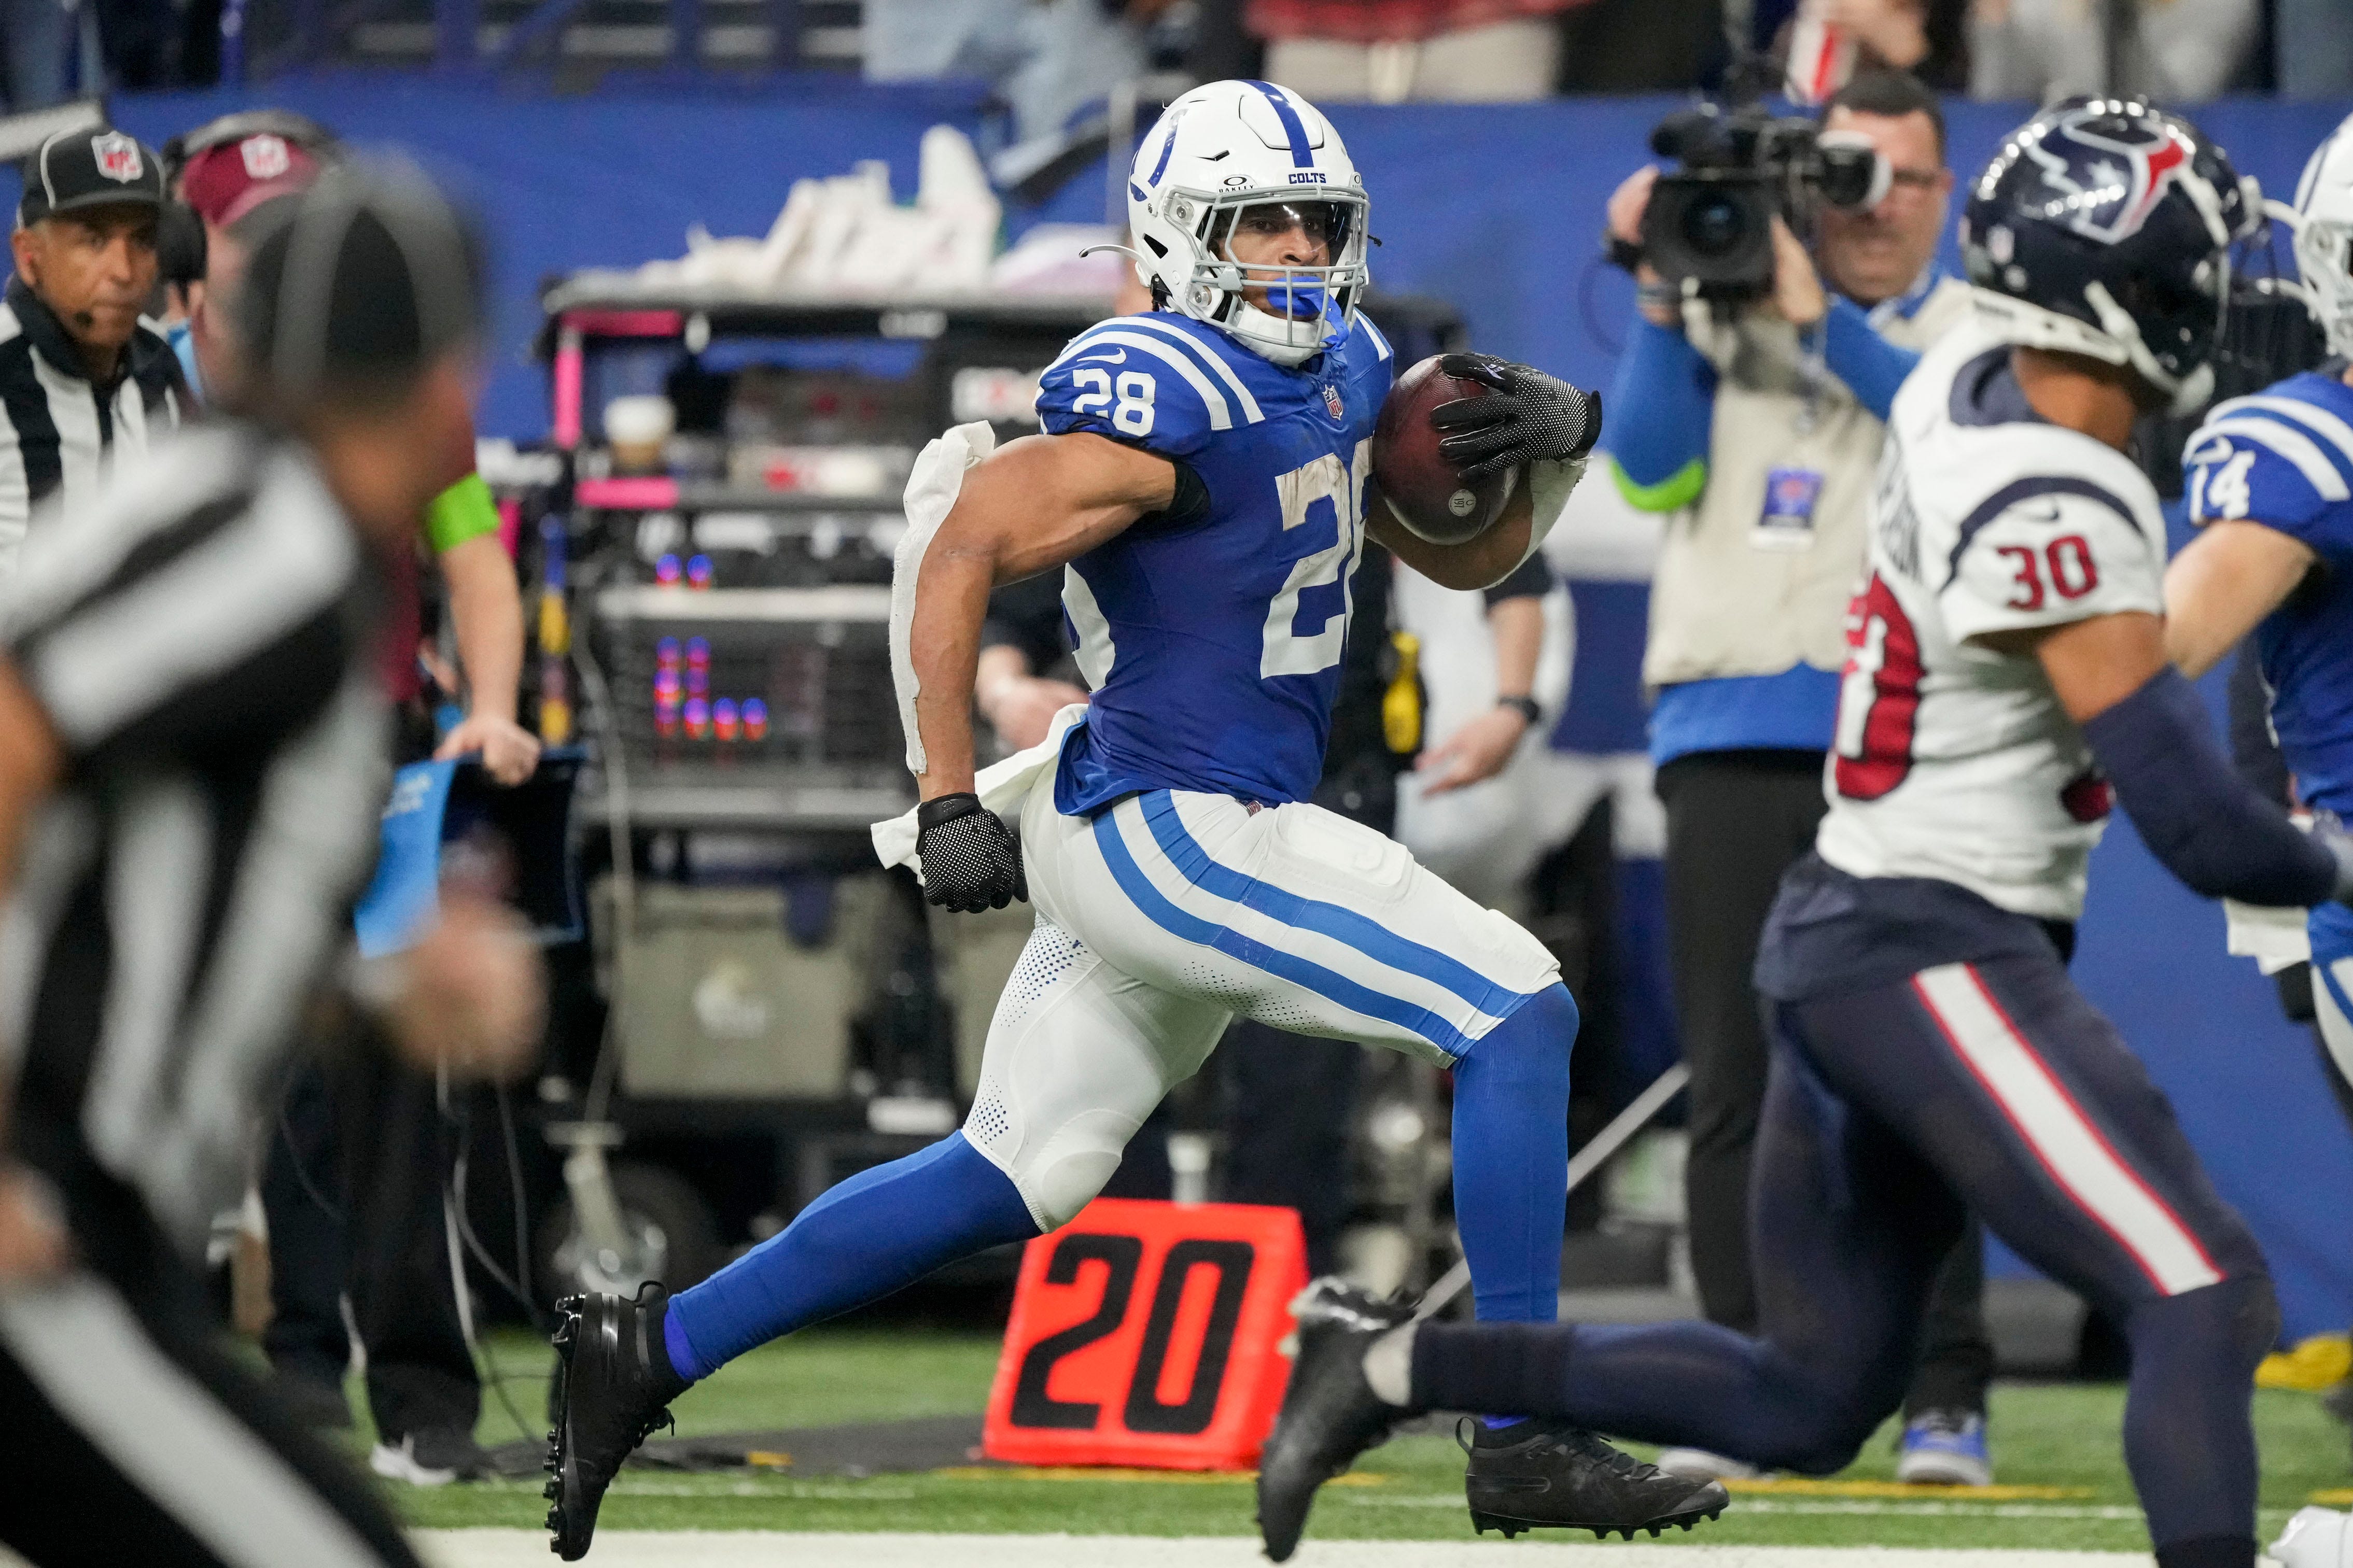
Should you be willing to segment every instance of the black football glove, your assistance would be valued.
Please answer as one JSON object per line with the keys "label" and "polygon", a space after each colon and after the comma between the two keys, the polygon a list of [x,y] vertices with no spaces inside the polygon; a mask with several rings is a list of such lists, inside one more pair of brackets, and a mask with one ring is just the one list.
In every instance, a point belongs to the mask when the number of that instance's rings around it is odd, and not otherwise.
{"label": "black football glove", "polygon": [[1591,449],[1602,427],[1600,395],[1583,391],[1539,370],[1483,353],[1458,353],[1446,354],[1440,363],[1443,374],[1481,383],[1491,389],[1487,395],[1458,399],[1440,405],[1430,413],[1430,425],[1442,435],[1439,451],[1464,480],[1474,480],[1539,459],[1562,460],[1584,458]]}
{"label": "black football glove", "polygon": [[1013,900],[1029,900],[1018,843],[1000,817],[971,793],[956,793],[924,802],[918,807],[918,849],[926,900],[954,911],[974,913],[986,910],[1003,909]]}

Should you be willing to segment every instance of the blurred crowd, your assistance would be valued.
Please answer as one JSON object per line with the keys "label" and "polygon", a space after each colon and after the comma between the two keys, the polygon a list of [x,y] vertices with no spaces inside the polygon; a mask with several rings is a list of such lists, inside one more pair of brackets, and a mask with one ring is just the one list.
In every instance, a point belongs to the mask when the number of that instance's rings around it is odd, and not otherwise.
{"label": "blurred crowd", "polygon": [[1561,93],[1676,90],[1717,85],[1740,49],[1779,65],[1799,89],[1827,56],[1841,76],[1873,64],[1906,70],[1932,89],[1991,100],[2051,100],[2079,91],[2122,90],[2189,104],[2236,90],[2322,100],[2353,90],[2353,5],[2347,0],[866,0],[865,67],[871,79],[973,75],[997,82],[1014,105],[1025,136],[1049,134],[1112,84],[1167,68],[1197,78],[1265,77],[1322,101],[1519,101]]}
{"label": "blurred crowd", "polygon": [[208,84],[218,79],[221,65],[223,0],[0,0],[0,111],[24,111],[110,89],[135,90]]}
{"label": "blurred crowd", "polygon": [[[863,71],[875,81],[965,77],[989,80],[1013,108],[1023,141],[1048,139],[1099,109],[1113,87],[1169,69],[1196,79],[1260,76],[1329,101],[1521,101],[1562,93],[1681,90],[1720,84],[1739,47],[1782,69],[1797,86],[1827,58],[1843,75],[1859,65],[1900,68],[1936,89],[1990,100],[2051,100],[2079,91],[2124,90],[2184,105],[2236,91],[2311,100],[2353,94],[2353,0],[864,0]],[[224,0],[0,0],[0,108],[21,110],[100,91],[209,84],[220,76]]]}

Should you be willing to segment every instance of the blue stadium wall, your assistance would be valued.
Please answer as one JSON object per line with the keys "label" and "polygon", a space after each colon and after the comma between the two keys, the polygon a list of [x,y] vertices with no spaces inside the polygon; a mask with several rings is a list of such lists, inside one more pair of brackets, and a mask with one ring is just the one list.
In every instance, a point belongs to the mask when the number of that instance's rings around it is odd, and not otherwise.
{"label": "blue stadium wall", "polygon": [[[406,78],[346,76],[275,83],[264,92],[136,97],[118,105],[122,124],[154,142],[216,112],[268,101],[315,114],[359,142],[400,141],[469,194],[496,226],[500,319],[482,421],[486,432],[529,438],[545,431],[544,380],[526,357],[539,279],[571,268],[677,256],[691,222],[722,235],[765,233],[794,177],[845,173],[857,159],[887,158],[902,195],[912,189],[918,137],[930,123],[979,124],[978,98],[960,88],[875,89],[828,79],[775,92],[607,92],[575,98],[524,96]],[[2219,1184],[2261,1236],[2282,1290],[2289,1338],[2343,1328],[2353,1320],[2353,1136],[2339,1120],[2306,1032],[2285,1023],[2253,964],[2223,955],[2221,913],[2170,881],[2120,818],[2096,858],[2076,973],[2168,1089]],[[1609,381],[1630,300],[1627,280],[1595,262],[1604,201],[1619,177],[1647,158],[1647,132],[1670,100],[1619,98],[1503,107],[1343,107],[1335,115],[1373,192],[1377,274],[1385,287],[1446,296],[1465,310],[1479,345],[1597,385]],[[2233,100],[2198,117],[2274,195],[2289,195],[2305,156],[2348,107]],[[1965,173],[1978,166],[2021,115],[2015,106],[1952,104],[1952,162]],[[1008,215],[1015,230],[1044,218],[1099,220],[1103,184],[1099,165],[1043,207]],[[1625,689],[1636,649],[1614,670],[1591,648],[1580,687]]]}

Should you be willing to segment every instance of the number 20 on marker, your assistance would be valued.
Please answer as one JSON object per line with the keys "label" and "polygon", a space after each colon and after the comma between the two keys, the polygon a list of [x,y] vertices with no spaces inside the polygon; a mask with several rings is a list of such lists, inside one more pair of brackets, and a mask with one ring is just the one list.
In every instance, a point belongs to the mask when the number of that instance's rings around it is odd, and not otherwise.
{"label": "number 20 on marker", "polygon": [[1279,1347],[1290,1330],[1288,1304],[1307,1280],[1297,1215],[1288,1209],[1234,1205],[1188,1205],[1100,1198],[1067,1227],[1028,1244],[984,1431],[984,1452],[990,1458],[1034,1464],[1151,1467],[1192,1469],[1247,1468],[1253,1464],[1277,1412],[1289,1364]]}

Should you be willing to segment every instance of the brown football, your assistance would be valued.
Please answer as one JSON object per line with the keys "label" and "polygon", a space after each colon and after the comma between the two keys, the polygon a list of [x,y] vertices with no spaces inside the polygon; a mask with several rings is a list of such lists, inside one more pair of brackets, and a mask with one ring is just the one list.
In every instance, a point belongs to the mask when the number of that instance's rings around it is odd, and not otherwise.
{"label": "brown football", "polygon": [[1518,472],[1512,468],[1476,481],[1465,481],[1440,453],[1440,434],[1429,424],[1431,412],[1450,401],[1489,395],[1490,389],[1480,383],[1446,374],[1434,355],[1410,367],[1398,379],[1380,408],[1372,439],[1371,471],[1380,500],[1402,526],[1425,540],[1442,544],[1459,543],[1479,536],[1495,522],[1514,489]]}

